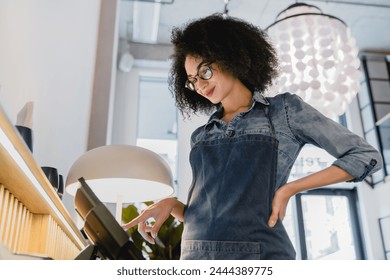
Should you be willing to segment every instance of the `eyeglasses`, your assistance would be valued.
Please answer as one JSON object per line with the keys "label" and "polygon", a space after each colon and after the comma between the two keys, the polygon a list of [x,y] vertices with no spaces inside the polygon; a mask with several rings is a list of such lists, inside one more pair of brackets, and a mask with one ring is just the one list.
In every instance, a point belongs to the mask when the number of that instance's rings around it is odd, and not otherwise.
{"label": "eyeglasses", "polygon": [[192,91],[196,91],[196,89],[195,85],[197,82],[198,81],[196,77],[198,77],[202,79],[203,80],[208,80],[213,76],[213,72],[211,66],[209,66],[213,63],[204,63],[199,65],[197,71],[197,75],[188,79],[185,83],[185,87]]}

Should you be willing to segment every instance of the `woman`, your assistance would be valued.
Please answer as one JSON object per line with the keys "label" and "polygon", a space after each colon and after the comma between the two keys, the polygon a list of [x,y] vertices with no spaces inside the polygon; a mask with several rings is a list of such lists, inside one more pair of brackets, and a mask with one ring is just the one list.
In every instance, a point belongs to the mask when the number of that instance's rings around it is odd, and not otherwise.
{"label": "woman", "polygon": [[[282,223],[289,199],[299,192],[344,181],[361,181],[368,175],[380,169],[382,161],[378,152],[359,137],[335,122],[325,117],[294,94],[286,93],[268,99],[262,94],[272,82],[277,73],[277,62],[275,51],[262,30],[241,20],[216,14],[190,23],[182,28],[173,29],[172,36],[174,51],[170,82],[170,88],[175,97],[178,108],[185,114],[214,112],[207,123],[193,132],[191,139],[192,148],[190,158],[193,174],[193,180],[186,205],[173,198],[164,199],[152,205],[123,228],[128,228],[138,224],[138,230],[148,242],[153,243],[161,224],[171,215],[184,222],[181,259],[295,259],[295,252]],[[330,167],[295,181],[286,183],[291,169],[300,150],[306,144],[313,144],[326,150],[337,159]],[[155,225],[147,225],[148,218],[155,218]]]}

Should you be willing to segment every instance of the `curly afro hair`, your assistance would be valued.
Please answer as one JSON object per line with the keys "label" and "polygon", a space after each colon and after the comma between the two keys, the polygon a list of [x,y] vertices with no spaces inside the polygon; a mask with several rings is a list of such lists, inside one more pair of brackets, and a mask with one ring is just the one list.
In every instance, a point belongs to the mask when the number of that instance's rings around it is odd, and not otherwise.
{"label": "curly afro hair", "polygon": [[172,30],[171,41],[174,47],[174,52],[172,56],[172,63],[169,80],[169,88],[175,99],[176,105],[183,115],[190,116],[191,113],[209,113],[213,111],[215,107],[209,100],[185,88],[185,83],[187,79],[187,75],[184,65],[186,56],[189,55],[200,58],[205,62],[215,62],[222,69],[229,72],[238,78],[249,90],[263,92],[270,86],[277,73],[278,62],[275,50],[269,41],[267,34],[259,28],[243,20],[223,15],[219,13],[187,23],[182,28],[176,27]]}

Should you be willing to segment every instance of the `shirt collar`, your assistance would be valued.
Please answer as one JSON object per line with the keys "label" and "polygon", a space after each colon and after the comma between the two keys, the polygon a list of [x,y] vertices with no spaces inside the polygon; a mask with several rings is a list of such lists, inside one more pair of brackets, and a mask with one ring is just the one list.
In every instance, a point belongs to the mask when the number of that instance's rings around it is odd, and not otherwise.
{"label": "shirt collar", "polygon": [[254,102],[258,102],[268,106],[269,104],[269,102],[265,96],[259,92],[255,92],[253,96],[253,98]]}
{"label": "shirt collar", "polygon": [[[252,110],[252,109],[255,105],[255,103],[260,103],[267,106],[269,105],[269,102],[265,96],[259,92],[254,92],[252,100],[252,104],[248,111],[248,112]],[[223,112],[223,108],[221,105],[217,105],[217,109],[216,112],[213,113],[209,119],[208,123],[219,120],[221,117]]]}

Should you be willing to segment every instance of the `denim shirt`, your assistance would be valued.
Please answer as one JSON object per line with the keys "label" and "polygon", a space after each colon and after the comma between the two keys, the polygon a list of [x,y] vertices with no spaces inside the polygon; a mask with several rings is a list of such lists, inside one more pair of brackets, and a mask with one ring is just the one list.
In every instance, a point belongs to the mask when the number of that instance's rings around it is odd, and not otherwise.
{"label": "denim shirt", "polygon": [[268,108],[270,118],[275,129],[276,137],[279,142],[276,177],[276,189],[285,184],[287,181],[293,165],[300,151],[305,144],[311,144],[323,149],[336,158],[333,164],[341,168],[354,177],[353,182],[360,182],[367,176],[382,168],[382,159],[379,153],[361,137],[353,133],[338,123],[326,117],[295,94],[287,93],[280,94],[273,97],[266,97],[256,92],[253,97],[253,102],[248,111],[239,113],[228,123],[220,119],[223,113],[223,108],[219,108],[210,118],[208,122],[194,131],[191,137],[191,145],[194,146],[199,140],[210,140],[227,137],[236,137],[243,134],[262,134],[271,135],[270,125],[262,107],[264,104]]}

